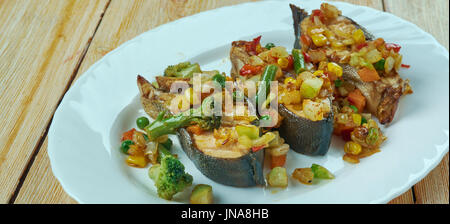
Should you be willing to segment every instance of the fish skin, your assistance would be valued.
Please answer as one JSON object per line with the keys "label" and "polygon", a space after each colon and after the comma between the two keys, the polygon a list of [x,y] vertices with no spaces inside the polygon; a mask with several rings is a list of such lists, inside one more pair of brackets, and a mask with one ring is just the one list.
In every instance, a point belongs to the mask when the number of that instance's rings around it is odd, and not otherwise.
{"label": "fish skin", "polygon": [[[255,153],[251,152],[239,158],[218,158],[205,154],[196,147],[190,135],[185,128],[180,128],[177,132],[182,148],[188,157],[194,164],[200,172],[212,180],[225,185],[239,187],[265,186],[265,180],[263,171],[264,163],[264,156],[265,150],[260,150]],[[166,105],[168,105],[166,102],[174,97],[174,94],[164,92],[156,88],[149,82],[146,79],[139,75],[137,78],[137,84],[140,91],[140,96],[141,102],[146,113],[151,117],[155,119],[161,111],[168,110]]]}
{"label": "fish skin", "polygon": [[[406,84],[402,78],[399,75],[387,77],[381,77],[380,80],[372,82],[365,82],[360,79],[356,69],[348,64],[344,64],[340,63],[340,65],[343,69],[343,79],[354,85],[359,89],[366,99],[367,111],[377,117],[381,124],[389,124],[394,118],[401,95],[403,95],[403,90]],[[300,49],[301,23],[304,19],[309,18],[309,14],[304,10],[292,4],[290,4],[294,22],[293,22],[295,34],[295,39],[294,48]],[[370,41],[375,39],[375,36],[369,32],[366,28],[360,25],[350,18],[344,16],[340,16],[347,19],[357,28],[362,30],[366,39]]]}

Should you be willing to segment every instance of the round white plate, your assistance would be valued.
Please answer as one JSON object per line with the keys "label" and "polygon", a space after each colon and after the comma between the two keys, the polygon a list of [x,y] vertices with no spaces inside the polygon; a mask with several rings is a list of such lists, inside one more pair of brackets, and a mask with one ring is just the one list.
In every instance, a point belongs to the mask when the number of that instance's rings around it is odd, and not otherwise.
{"label": "round white plate", "polygon": [[[142,34],[111,52],[90,68],[67,93],[55,114],[49,133],[48,151],[53,172],[68,194],[81,203],[185,203],[192,188],[180,194],[171,202],[158,198],[153,183],[147,176],[147,169],[128,168],[119,149],[121,133],[135,126],[135,118],[144,114],[137,95],[136,75],[140,74],[150,80],[163,71],[167,65],[188,61],[197,62],[205,69],[217,69],[228,74],[231,67],[228,57],[231,42],[235,40],[248,40],[261,34],[263,43],[271,42],[291,48],[294,42],[291,12],[287,1],[263,1],[232,6],[204,12],[166,24]],[[335,137],[328,155],[321,157],[311,157],[289,152],[286,168],[290,174],[295,168],[308,167],[313,163],[321,164],[333,172],[337,178],[331,181],[321,181],[318,185],[307,186],[290,179],[288,189],[280,190],[260,187],[238,188],[221,185],[210,180],[201,174],[180,148],[178,141],[173,135],[175,152],[179,155],[187,170],[194,178],[194,184],[212,184],[216,203],[385,203],[409,189],[437,165],[448,150],[449,140],[449,68],[448,51],[431,36],[414,25],[395,16],[369,8],[338,2],[333,2],[345,15],[355,20],[377,36],[401,45],[405,63],[410,64],[412,68],[401,70],[402,77],[410,79],[414,92],[401,100],[394,122],[384,130],[389,139],[382,145],[381,152],[364,159],[357,166],[342,161],[343,142]],[[301,1],[299,6],[310,11],[320,6],[320,1]]]}

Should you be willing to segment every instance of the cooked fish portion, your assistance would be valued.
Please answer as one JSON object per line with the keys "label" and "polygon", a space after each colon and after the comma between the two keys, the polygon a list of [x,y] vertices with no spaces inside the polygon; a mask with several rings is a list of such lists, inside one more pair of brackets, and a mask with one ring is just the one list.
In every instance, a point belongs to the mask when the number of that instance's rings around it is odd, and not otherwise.
{"label": "cooked fish portion", "polygon": [[[350,54],[347,50],[334,51],[327,47],[319,47],[315,45],[307,46],[302,45],[302,35],[308,34],[308,28],[315,25],[309,14],[303,9],[291,4],[291,8],[294,22],[295,41],[294,47],[298,49],[302,48],[308,48],[303,50],[307,51],[309,50],[313,52],[323,50],[326,54],[328,60],[338,63],[343,69],[343,80],[349,82],[359,89],[367,101],[367,105],[366,110],[378,118],[381,124],[388,124],[393,120],[400,97],[405,94],[412,92],[407,80],[404,80],[397,74],[390,73],[381,75],[377,81],[363,81],[358,73],[357,69],[349,64]],[[335,17],[332,21],[327,21],[327,15],[317,14],[315,18],[321,17],[327,22],[329,30],[339,30],[338,34],[343,33],[342,36],[344,36],[346,30],[361,29],[366,41],[370,41],[375,40],[374,35],[369,32],[363,27],[351,19],[347,17],[340,15],[340,11],[328,4],[323,4],[321,7],[322,13],[335,13]],[[350,39],[353,37],[350,34]]]}
{"label": "cooked fish portion", "polygon": [[[195,134],[188,132],[186,128],[180,128],[177,132],[183,150],[189,158],[202,173],[209,178],[217,182],[225,185],[241,187],[246,187],[258,185],[265,185],[263,170],[264,162],[264,150],[253,152],[243,147],[237,141],[224,142],[219,142],[214,136],[214,131],[206,131],[199,134]],[[155,120],[159,113],[164,110],[168,110],[170,101],[176,97],[174,94],[168,93],[156,88],[143,77],[138,76],[137,81],[141,96],[141,102],[145,111]]]}

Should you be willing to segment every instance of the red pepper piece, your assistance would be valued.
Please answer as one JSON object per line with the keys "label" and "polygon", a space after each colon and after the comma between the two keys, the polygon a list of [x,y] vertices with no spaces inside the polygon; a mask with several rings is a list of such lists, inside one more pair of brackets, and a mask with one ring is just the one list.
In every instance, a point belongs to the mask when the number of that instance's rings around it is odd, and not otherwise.
{"label": "red pepper piece", "polygon": [[405,64],[401,64],[401,67],[406,68],[410,68],[412,66]]}
{"label": "red pepper piece", "polygon": [[257,74],[262,70],[262,66],[254,66],[249,64],[245,64],[241,69],[240,71],[240,75],[243,76],[251,76]]}
{"label": "red pepper piece", "polygon": [[400,51],[401,47],[400,45],[392,43],[386,43],[385,46],[387,50],[389,50],[393,49],[394,51],[394,52],[398,53]]}

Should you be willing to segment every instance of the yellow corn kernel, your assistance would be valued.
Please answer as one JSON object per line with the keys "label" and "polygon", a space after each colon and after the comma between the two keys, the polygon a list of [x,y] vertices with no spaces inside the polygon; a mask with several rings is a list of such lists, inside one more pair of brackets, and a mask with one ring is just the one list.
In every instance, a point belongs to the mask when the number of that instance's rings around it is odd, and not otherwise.
{"label": "yellow corn kernel", "polygon": [[349,154],[353,155],[357,155],[361,153],[362,149],[361,145],[356,142],[352,141],[348,141],[344,146],[344,151]]}
{"label": "yellow corn kernel", "polygon": [[330,72],[334,74],[338,77],[341,77],[343,75],[343,71],[342,67],[337,64],[333,62],[331,62],[327,64],[328,73],[329,72]]}
{"label": "yellow corn kernel", "polygon": [[281,58],[279,58],[277,62],[279,66],[283,69],[287,68],[289,64],[289,60],[287,58],[283,57]]}
{"label": "yellow corn kernel", "polygon": [[353,32],[352,36],[354,41],[355,41],[356,44],[360,44],[365,42],[366,40],[364,34],[364,33],[361,29],[357,29],[357,30]]}
{"label": "yellow corn kernel", "polygon": [[317,77],[321,77],[323,74],[324,73],[323,70],[318,70],[314,72],[313,75]]}
{"label": "yellow corn kernel", "polygon": [[361,125],[362,120],[362,116],[359,114],[352,114],[352,118],[354,123],[359,126]]}
{"label": "yellow corn kernel", "polygon": [[311,36],[312,39],[315,45],[321,47],[321,46],[325,46],[327,43],[327,37],[322,34],[315,34]]}
{"label": "yellow corn kernel", "polygon": [[345,49],[345,46],[342,42],[338,41],[332,41],[331,43],[331,47],[335,50],[341,50]]}
{"label": "yellow corn kernel", "polygon": [[360,162],[359,158],[350,154],[346,154],[343,156],[343,160],[348,162],[351,163],[356,164]]}
{"label": "yellow corn kernel", "polygon": [[143,168],[147,165],[147,161],[145,157],[143,156],[131,156],[131,155],[127,157],[126,161],[128,165],[136,167]]}
{"label": "yellow corn kernel", "polygon": [[284,81],[284,84],[287,85],[290,83],[295,84],[296,86],[297,81],[295,79],[291,77],[287,77]]}

